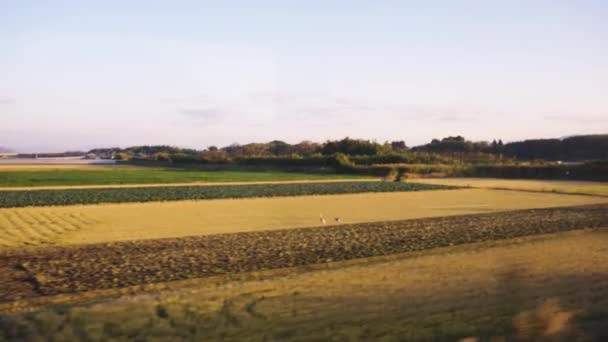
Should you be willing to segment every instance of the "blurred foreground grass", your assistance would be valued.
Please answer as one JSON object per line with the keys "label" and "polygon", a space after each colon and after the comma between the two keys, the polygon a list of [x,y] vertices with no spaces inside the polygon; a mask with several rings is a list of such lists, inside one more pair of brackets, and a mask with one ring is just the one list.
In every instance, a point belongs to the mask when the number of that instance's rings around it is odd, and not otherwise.
{"label": "blurred foreground grass", "polygon": [[0,317],[0,339],[51,340],[287,340],[450,340],[516,336],[521,340],[601,340],[607,336],[605,330],[608,313],[608,231],[579,231],[539,237],[462,246],[346,264],[331,264],[325,269],[260,279],[217,282],[203,282],[192,288],[162,292],[156,295],[141,295],[89,304],[54,306],[41,311],[21,314],[5,314]]}

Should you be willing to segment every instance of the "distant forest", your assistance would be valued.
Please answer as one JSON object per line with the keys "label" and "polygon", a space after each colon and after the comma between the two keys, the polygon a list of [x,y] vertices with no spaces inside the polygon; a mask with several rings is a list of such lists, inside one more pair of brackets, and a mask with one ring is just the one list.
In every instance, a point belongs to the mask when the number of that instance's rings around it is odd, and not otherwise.
{"label": "distant forest", "polygon": [[608,134],[606,135],[589,135],[575,136],[562,139],[538,139],[504,143],[500,140],[475,142],[467,140],[461,136],[452,136],[441,139],[433,139],[430,143],[409,148],[404,141],[396,141],[381,143],[368,140],[346,138],[339,140],[320,143],[308,141],[292,144],[277,140],[266,143],[234,144],[223,147],[211,146],[203,150],[187,149],[164,145],[150,146],[137,146],[125,148],[104,148],[94,149],[88,152],[89,157],[112,158],[119,160],[155,160],[162,161],[223,163],[237,161],[244,163],[248,160],[274,160],[281,159],[286,161],[307,160],[313,163],[331,156],[344,155],[357,164],[410,163],[437,164],[450,164],[459,162],[488,163],[543,160],[548,161],[577,161],[608,160]]}

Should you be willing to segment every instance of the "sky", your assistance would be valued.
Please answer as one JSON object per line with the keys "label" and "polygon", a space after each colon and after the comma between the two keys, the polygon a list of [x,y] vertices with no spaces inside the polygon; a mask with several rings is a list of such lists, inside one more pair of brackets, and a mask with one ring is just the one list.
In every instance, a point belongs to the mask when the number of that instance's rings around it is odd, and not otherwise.
{"label": "sky", "polygon": [[0,0],[0,145],[24,152],[78,150],[100,147],[163,144],[203,149],[207,146],[278,140],[294,143],[304,140],[323,141],[347,136],[382,141],[403,140],[410,146],[451,135],[462,135],[472,140],[514,140],[608,132],[608,1],[516,0],[339,1],[335,0],[283,1],[54,1]]}

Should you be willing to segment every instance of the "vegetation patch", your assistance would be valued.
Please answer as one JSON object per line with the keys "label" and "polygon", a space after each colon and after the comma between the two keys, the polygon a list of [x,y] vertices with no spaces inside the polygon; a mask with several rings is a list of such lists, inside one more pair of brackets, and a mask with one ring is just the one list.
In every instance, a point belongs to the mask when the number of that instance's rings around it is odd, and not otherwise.
{"label": "vegetation patch", "polygon": [[208,169],[193,167],[157,167],[117,166],[98,166],[84,165],[67,167],[63,165],[56,166],[42,165],[38,166],[0,165],[0,187],[56,186],[141,184],[160,184],[206,182],[247,182],[339,179],[357,178],[361,176],[335,173],[328,169],[306,170],[306,172],[290,172],[270,169],[262,170],[230,169],[226,166],[223,170]]}
{"label": "vegetation patch", "polygon": [[17,207],[85,204],[140,202],[217,199],[289,196],[342,194],[380,192],[414,191],[456,188],[439,185],[395,182],[383,182],[371,181],[369,182],[310,183],[269,184],[229,185],[197,186],[161,187],[108,188],[104,189],[65,189],[14,191],[0,191],[0,207],[4,208]]}

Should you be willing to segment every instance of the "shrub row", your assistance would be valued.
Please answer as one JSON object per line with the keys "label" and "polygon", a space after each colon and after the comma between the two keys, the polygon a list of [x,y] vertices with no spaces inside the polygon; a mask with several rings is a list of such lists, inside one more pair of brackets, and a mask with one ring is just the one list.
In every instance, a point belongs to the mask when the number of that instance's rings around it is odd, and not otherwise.
{"label": "shrub row", "polygon": [[608,164],[602,163],[588,163],[586,164],[564,165],[530,166],[514,165],[486,166],[471,166],[454,170],[451,175],[455,176],[476,177],[511,178],[544,179],[558,179],[608,181]]}

